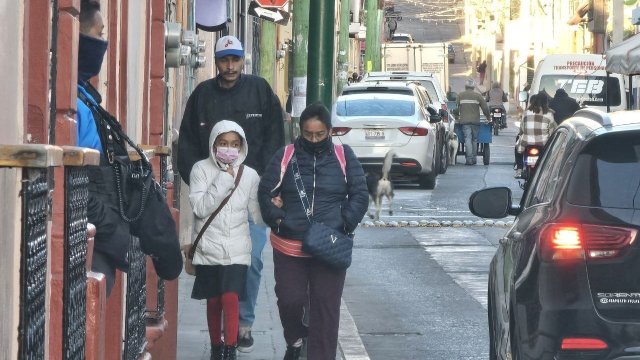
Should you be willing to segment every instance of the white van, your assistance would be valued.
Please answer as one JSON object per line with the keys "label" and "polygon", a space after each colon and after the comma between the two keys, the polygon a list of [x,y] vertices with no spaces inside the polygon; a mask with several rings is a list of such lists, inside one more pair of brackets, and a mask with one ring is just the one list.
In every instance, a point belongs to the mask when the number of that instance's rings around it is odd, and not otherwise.
{"label": "white van", "polygon": [[607,75],[605,69],[606,61],[604,55],[594,54],[552,54],[547,56],[537,65],[528,95],[522,93],[519,100],[526,101],[532,95],[544,90],[549,96],[553,97],[557,89],[564,88],[568,95],[576,100],[582,105],[599,109],[606,112],[608,99],[609,111],[626,110],[626,100],[624,82],[622,76],[618,74],[610,74],[607,87],[605,86]]}

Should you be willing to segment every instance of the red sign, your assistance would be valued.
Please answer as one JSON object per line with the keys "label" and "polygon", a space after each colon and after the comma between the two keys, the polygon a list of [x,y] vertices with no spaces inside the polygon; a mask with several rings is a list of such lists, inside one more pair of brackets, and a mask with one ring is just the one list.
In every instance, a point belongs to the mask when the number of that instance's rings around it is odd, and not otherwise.
{"label": "red sign", "polygon": [[281,8],[289,1],[287,0],[254,0],[260,7],[267,8]]}

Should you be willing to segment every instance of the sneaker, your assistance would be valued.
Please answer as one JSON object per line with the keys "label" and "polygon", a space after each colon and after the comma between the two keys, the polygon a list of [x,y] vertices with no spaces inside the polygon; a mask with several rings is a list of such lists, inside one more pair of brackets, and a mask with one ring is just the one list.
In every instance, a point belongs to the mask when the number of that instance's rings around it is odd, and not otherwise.
{"label": "sneaker", "polygon": [[253,349],[254,340],[251,334],[251,328],[240,328],[238,336],[237,349],[239,352],[248,353],[252,351]]}
{"label": "sneaker", "polygon": [[283,360],[299,360],[301,352],[302,346],[295,347],[293,346],[287,346],[287,349],[284,357]]}

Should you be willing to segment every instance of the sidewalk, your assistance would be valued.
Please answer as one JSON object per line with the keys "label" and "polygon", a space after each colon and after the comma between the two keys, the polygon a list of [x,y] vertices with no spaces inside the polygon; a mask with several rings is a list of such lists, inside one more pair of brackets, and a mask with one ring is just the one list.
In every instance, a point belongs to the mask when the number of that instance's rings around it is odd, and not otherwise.
{"label": "sidewalk", "polygon": [[[274,289],[272,250],[268,240],[263,253],[264,267],[262,273],[262,279],[256,309],[256,320],[253,327],[252,334],[254,338],[254,344],[253,351],[249,353],[238,353],[238,360],[282,360],[286,349],[281,327]],[[202,300],[193,300],[190,296],[195,277],[183,272],[180,277],[178,300],[178,336],[177,359],[184,360],[208,360],[210,356],[210,342],[208,334],[206,319],[206,302]],[[339,348],[336,360],[344,359]]]}

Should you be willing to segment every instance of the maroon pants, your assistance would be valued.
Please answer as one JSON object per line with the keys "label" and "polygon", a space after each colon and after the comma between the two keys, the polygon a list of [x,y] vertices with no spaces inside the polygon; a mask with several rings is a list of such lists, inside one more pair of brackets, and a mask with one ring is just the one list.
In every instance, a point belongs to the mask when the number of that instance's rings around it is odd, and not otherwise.
{"label": "maroon pants", "polygon": [[[335,359],[336,355],[339,324],[341,298],[346,274],[346,270],[336,270],[312,258],[291,257],[274,250],[273,255],[275,284],[275,291],[277,298],[277,303],[287,345],[293,345],[299,338],[307,337],[307,360],[320,360]],[[309,325],[308,330],[303,324],[304,306],[309,303]]]}

